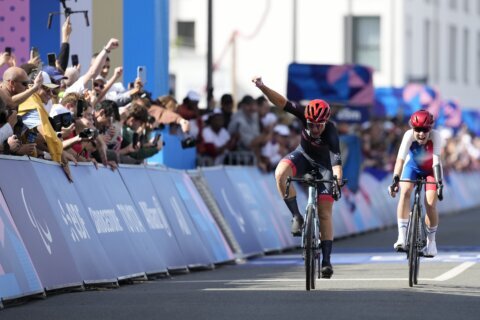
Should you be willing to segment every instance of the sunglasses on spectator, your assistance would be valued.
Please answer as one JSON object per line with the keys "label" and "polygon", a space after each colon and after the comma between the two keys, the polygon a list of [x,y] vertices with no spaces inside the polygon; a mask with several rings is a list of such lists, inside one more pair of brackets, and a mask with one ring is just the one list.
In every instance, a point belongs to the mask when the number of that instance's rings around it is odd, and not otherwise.
{"label": "sunglasses on spectator", "polygon": [[23,85],[21,86],[27,87],[30,83],[30,81],[26,80],[28,81],[23,81],[15,80],[13,81],[21,84]]}
{"label": "sunglasses on spectator", "polygon": [[99,87],[97,88],[103,89],[104,87],[104,85],[100,83],[94,83],[94,87]]}
{"label": "sunglasses on spectator", "polygon": [[417,132],[421,132],[426,133],[430,132],[431,129],[427,127],[417,127],[413,129],[415,130],[413,131]]}
{"label": "sunglasses on spectator", "polygon": [[308,121],[307,122],[307,126],[309,129],[314,128],[320,128],[324,126],[325,126],[326,122],[327,121],[324,121],[316,123]]}

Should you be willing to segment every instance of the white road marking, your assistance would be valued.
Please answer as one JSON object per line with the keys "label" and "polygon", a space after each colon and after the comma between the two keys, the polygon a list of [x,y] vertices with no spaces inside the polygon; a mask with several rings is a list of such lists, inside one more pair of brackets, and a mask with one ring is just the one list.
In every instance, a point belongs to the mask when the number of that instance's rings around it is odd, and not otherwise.
{"label": "white road marking", "polygon": [[445,281],[453,278],[457,276],[466,270],[476,264],[474,263],[476,262],[465,262],[450,270],[439,276],[434,279],[436,281]]}

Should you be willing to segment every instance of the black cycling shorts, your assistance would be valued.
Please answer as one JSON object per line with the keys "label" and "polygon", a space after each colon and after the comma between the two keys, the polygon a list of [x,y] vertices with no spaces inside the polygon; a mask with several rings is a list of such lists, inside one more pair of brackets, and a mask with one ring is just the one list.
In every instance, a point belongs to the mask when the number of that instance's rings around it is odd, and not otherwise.
{"label": "black cycling shorts", "polygon": [[[333,173],[331,169],[328,169],[316,163],[309,161],[300,150],[295,150],[284,157],[280,162],[285,162],[290,166],[295,177],[302,177],[304,174],[312,172],[314,170],[318,172],[318,178],[326,180],[333,180]],[[332,183],[320,183],[318,186],[318,201],[328,201],[333,202],[332,191]]]}

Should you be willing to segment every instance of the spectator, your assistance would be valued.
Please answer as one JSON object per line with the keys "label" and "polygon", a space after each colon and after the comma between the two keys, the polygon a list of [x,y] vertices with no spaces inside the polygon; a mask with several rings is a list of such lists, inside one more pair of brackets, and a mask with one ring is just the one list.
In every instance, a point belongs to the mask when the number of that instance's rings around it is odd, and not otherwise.
{"label": "spectator", "polygon": [[224,128],[228,128],[233,112],[233,110],[234,102],[231,94],[224,94],[221,96],[220,103],[220,107],[224,117]]}
{"label": "spectator", "polygon": [[288,145],[288,141],[290,136],[290,130],[287,125],[281,124],[277,124],[273,129],[273,134],[271,134],[271,139],[262,147],[260,160],[259,161],[259,167],[264,171],[269,172],[274,171],[281,159],[289,153]]}
{"label": "spectator", "polygon": [[232,150],[236,142],[234,137],[233,139],[224,127],[224,116],[220,109],[215,109],[208,117],[207,123],[202,132],[202,138],[204,145],[204,151],[201,155],[210,157],[212,160],[212,164],[217,165],[223,164],[227,151]]}

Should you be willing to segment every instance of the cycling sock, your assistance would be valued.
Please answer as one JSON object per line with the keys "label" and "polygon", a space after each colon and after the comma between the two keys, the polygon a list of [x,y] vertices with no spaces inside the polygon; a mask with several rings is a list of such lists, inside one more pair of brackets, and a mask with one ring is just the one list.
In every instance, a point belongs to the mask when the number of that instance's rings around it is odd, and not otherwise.
{"label": "cycling sock", "polygon": [[426,225],[427,235],[427,240],[430,242],[435,241],[436,232],[438,227],[438,226],[431,227],[427,226]]}
{"label": "cycling sock", "polygon": [[322,266],[324,266],[331,265],[330,261],[330,257],[332,250],[333,241],[331,240],[323,240],[322,242],[321,240],[322,258]]}
{"label": "cycling sock", "polygon": [[398,233],[398,239],[401,240],[405,240],[406,236],[406,232],[408,223],[408,219],[397,219]]}
{"label": "cycling sock", "polygon": [[294,197],[286,199],[284,199],[284,201],[292,214],[292,216],[299,215],[301,215],[300,210],[299,212],[296,196],[294,196]]}

